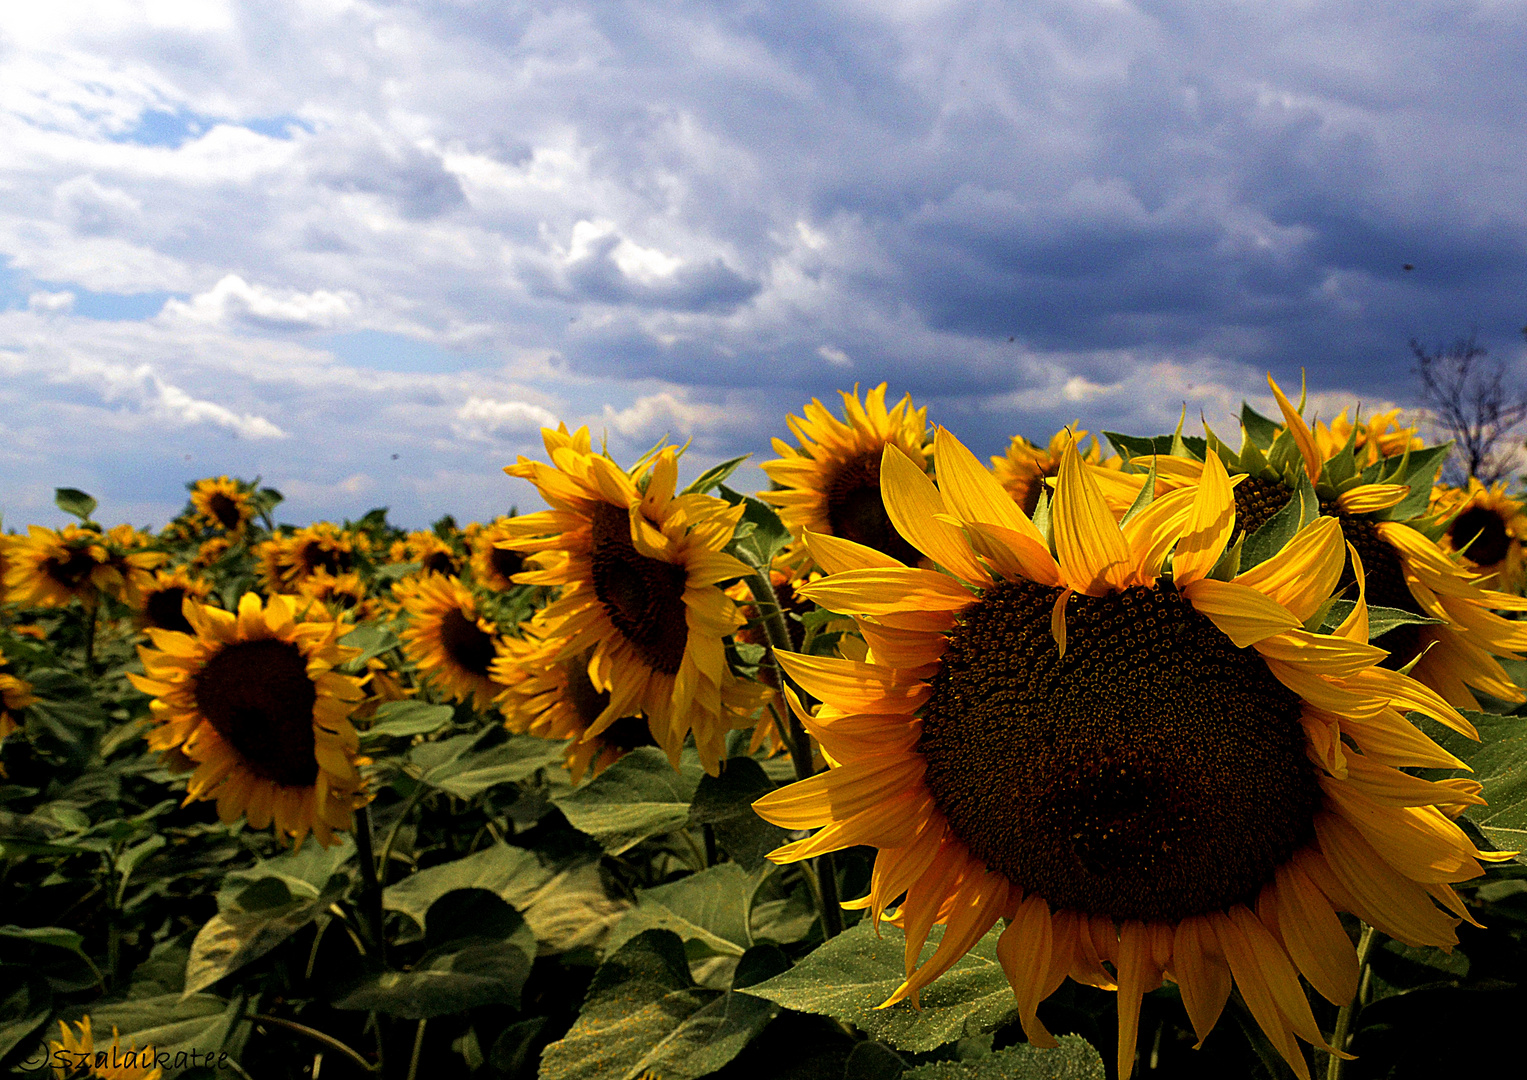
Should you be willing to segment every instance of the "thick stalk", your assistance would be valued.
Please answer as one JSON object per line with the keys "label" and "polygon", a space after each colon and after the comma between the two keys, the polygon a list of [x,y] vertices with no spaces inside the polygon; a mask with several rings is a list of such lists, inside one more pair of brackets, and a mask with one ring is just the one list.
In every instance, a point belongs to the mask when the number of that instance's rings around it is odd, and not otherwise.
{"label": "thick stalk", "polygon": [[[1342,1006],[1339,1012],[1331,1041],[1332,1047],[1338,1051],[1346,1051],[1351,1025],[1357,1011],[1361,1006],[1362,991],[1366,978],[1370,957],[1377,935],[1373,927],[1364,924],[1357,948],[1359,975],[1358,989],[1353,1000]],[[1328,1059],[1327,1080],[1340,1080],[1343,1071],[1344,1059],[1332,1053]]]}
{"label": "thick stalk", "polygon": [[[787,678],[776,657],[779,651],[793,651],[783,612],[765,569],[746,578],[769,643],[767,658],[776,671],[778,687],[782,694],[787,684]],[[830,853],[813,860],[813,870],[817,885],[812,894],[817,899],[825,937],[832,938],[843,931],[842,913],[837,890],[834,860]],[[787,721],[785,735],[798,781],[811,777],[815,772],[810,739],[799,719],[788,706],[782,704],[782,712]]]}
{"label": "thick stalk", "polygon": [[367,945],[380,962],[384,962],[383,910],[382,895],[373,848],[370,808],[368,804],[357,810],[355,816],[355,830],[362,884],[359,906],[363,929],[368,940]]}

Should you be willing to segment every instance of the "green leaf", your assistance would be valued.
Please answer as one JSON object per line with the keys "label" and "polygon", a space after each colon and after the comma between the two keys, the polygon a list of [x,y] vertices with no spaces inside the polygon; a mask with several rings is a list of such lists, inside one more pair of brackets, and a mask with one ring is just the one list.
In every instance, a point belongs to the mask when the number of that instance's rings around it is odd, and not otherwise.
{"label": "green leaf", "polygon": [[539,1080],[632,1080],[641,1073],[636,1066],[660,1043],[722,994],[695,986],[689,972],[682,943],[676,934],[661,929],[647,931],[628,941],[602,964],[594,976],[578,1019],[563,1039],[548,1046],[543,1053]]}
{"label": "green leaf", "polygon": [[83,949],[83,937],[74,931],[55,927],[26,928],[8,925],[0,927],[0,964],[32,972],[46,979],[52,990],[58,993],[69,993],[90,989],[102,984],[101,974]]}
{"label": "green leaf", "polygon": [[[1435,478],[1451,449],[1450,443],[1402,454],[1385,460],[1384,473],[1395,470],[1386,483],[1410,485],[1411,491],[1397,506],[1376,513],[1376,517],[1392,521],[1405,521],[1425,514],[1429,506]],[[1404,460],[1404,469],[1398,468]]]}
{"label": "green leaf", "polygon": [[986,1056],[957,1062],[937,1062],[912,1069],[903,1074],[903,1080],[1104,1080],[1106,1073],[1103,1061],[1095,1048],[1079,1035],[1058,1036],[1059,1048],[1049,1050],[1025,1044],[1000,1050]]}
{"label": "green leaf", "polygon": [[653,1048],[626,1073],[626,1077],[640,1077],[647,1074],[667,1080],[696,1080],[717,1071],[731,1061],[758,1035],[780,1011],[773,1003],[740,993],[726,992],[723,996],[702,1007]]}
{"label": "green leaf", "polygon": [[116,1004],[98,1004],[91,1007],[92,1028],[97,1034],[118,1028],[123,1049],[134,1044],[140,1048],[152,1045],[167,1078],[192,1071],[192,1051],[203,1066],[222,1052],[241,1009],[239,1000],[227,1001],[212,994],[194,993],[188,995],[172,994],[130,999]]}
{"label": "green leaf", "polygon": [[[1104,430],[1104,435],[1113,446],[1128,458],[1158,454],[1164,455],[1173,454],[1173,445],[1176,438],[1175,434],[1164,434],[1152,437],[1133,436]],[[1203,460],[1207,449],[1207,440],[1201,437],[1185,436],[1180,439],[1183,447],[1197,460]]]}
{"label": "green leaf", "polygon": [[55,505],[61,510],[86,522],[91,521],[91,515],[98,504],[97,500],[81,490],[70,488],[55,488]]}
{"label": "green leaf", "polygon": [[1258,528],[1248,536],[1244,536],[1240,563],[1245,570],[1255,567],[1282,550],[1300,529],[1302,520],[1302,508],[1300,496],[1296,492],[1291,494],[1289,501]]}
{"label": "green leaf", "polygon": [[[857,1027],[898,1049],[917,1052],[931,1050],[954,1040],[993,1031],[1014,1017],[1017,1010],[1011,989],[996,957],[997,930],[989,933],[921,994],[921,1012],[906,1001],[887,1009],[877,1009],[903,981],[904,933],[883,922],[879,939],[866,919],[810,953],[788,972],[747,989],[747,993],[765,997],[786,1008],[825,1015]],[[943,931],[935,926],[923,951],[923,960],[931,955]]]}
{"label": "green leaf", "polygon": [[[1442,620],[1415,614],[1406,610],[1373,605],[1368,605],[1370,641],[1403,625],[1422,624],[1442,624]],[[1332,601],[1319,631],[1323,633],[1331,633],[1349,616],[1355,606],[1355,601],[1337,599]]]}
{"label": "green leaf", "polygon": [[765,866],[767,853],[787,842],[788,831],[763,820],[752,808],[752,802],[774,790],[776,786],[758,762],[749,757],[732,757],[725,761],[718,776],[703,775],[700,779],[691,808],[690,819],[692,823],[713,826],[718,845],[736,862],[749,871]]}
{"label": "green leaf", "polygon": [[1420,727],[1443,747],[1463,760],[1473,769],[1473,773],[1459,771],[1441,774],[1471,777],[1481,783],[1488,807],[1471,806],[1464,814],[1499,850],[1527,851],[1527,726],[1524,717],[1460,710],[1478,731],[1481,741],[1477,743],[1430,720],[1422,719]]}
{"label": "green leaf", "polygon": [[1283,425],[1260,414],[1244,401],[1240,418],[1243,429],[1247,435],[1262,451],[1269,449]]}
{"label": "green leaf", "polygon": [[347,647],[361,649],[360,654],[346,662],[346,667],[358,671],[367,661],[388,651],[399,644],[399,639],[390,627],[378,623],[366,622],[357,626],[342,638],[342,644]]}
{"label": "green leaf", "polygon": [[681,492],[681,494],[704,494],[724,483],[737,468],[752,455],[748,453],[722,462],[706,470]]}
{"label": "green leaf", "polygon": [[777,554],[791,541],[791,536],[773,507],[755,498],[741,494],[723,485],[719,485],[717,494],[733,505],[742,504],[744,512],[733,541],[725,548],[728,552],[756,569],[766,572]]}
{"label": "green leaf", "polygon": [[410,751],[410,760],[422,770],[421,781],[428,785],[463,799],[471,799],[496,785],[520,781],[533,775],[539,770],[562,762],[567,748],[566,742],[516,734],[483,750],[476,745],[484,740],[475,732],[438,742],[421,744]]}
{"label": "green leaf", "polygon": [[[344,873],[332,871],[321,888],[308,879],[326,862],[326,857],[299,859],[300,851],[258,865],[252,870],[230,875],[219,897],[219,912],[200,928],[193,943],[186,973],[187,994],[206,989],[234,971],[264,955],[325,912],[348,889],[349,877]],[[317,848],[314,843],[303,848]]]}
{"label": "green leaf", "polygon": [[750,902],[760,880],[735,863],[723,863],[664,885],[638,892],[638,903],[612,931],[605,948],[613,949],[641,933],[656,928],[671,930],[685,941],[687,954],[691,960],[707,955],[741,956],[753,943],[748,927]]}
{"label": "green leaf", "polygon": [[50,1015],[53,996],[46,980],[32,972],[10,967],[0,970],[0,984],[8,986],[0,1000],[0,1061],[36,1034]]}
{"label": "green leaf", "polygon": [[535,855],[524,849],[499,843],[464,858],[430,867],[386,888],[383,893],[383,907],[407,914],[427,932],[427,914],[432,904],[446,894],[463,889],[484,889],[522,911],[531,898],[552,876]]}
{"label": "green leaf", "polygon": [[669,832],[687,825],[692,800],[703,770],[686,762],[676,772],[661,749],[643,746],[627,754],[590,783],[552,799],[575,828],[601,843],[610,854],[620,854],[648,837]]}
{"label": "green leaf", "polygon": [[378,742],[388,738],[405,738],[423,734],[430,734],[450,723],[454,715],[453,707],[413,700],[387,702],[379,707],[370,726],[359,735],[362,744]]}

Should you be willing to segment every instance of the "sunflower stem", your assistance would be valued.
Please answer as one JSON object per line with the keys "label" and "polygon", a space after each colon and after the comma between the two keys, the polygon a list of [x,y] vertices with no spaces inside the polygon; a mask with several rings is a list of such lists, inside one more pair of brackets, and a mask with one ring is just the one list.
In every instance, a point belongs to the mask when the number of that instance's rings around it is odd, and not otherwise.
{"label": "sunflower stem", "polygon": [[377,876],[377,865],[373,849],[372,824],[369,803],[357,809],[355,817],[355,832],[362,879],[362,888],[359,900],[359,907],[368,947],[373,950],[378,960],[384,962],[384,952],[382,891]]}
{"label": "sunflower stem", "polygon": [[[793,651],[788,628],[776,594],[765,568],[745,578],[768,639],[768,659],[776,672],[776,686],[783,695],[787,677],[777,658],[777,653]],[[842,913],[837,890],[835,864],[829,852],[812,860],[813,898],[817,903],[825,937],[832,938],[843,931]],[[800,720],[787,703],[782,712],[787,722],[783,730],[798,781],[808,779],[815,771],[810,738]]]}
{"label": "sunflower stem", "polygon": [[[1363,987],[1369,971],[1369,961],[1377,935],[1374,927],[1364,924],[1357,947],[1357,957],[1359,969],[1359,984],[1355,998],[1340,1008],[1331,1042],[1332,1047],[1339,1052],[1346,1052],[1352,1020],[1360,1007]],[[1343,1071],[1344,1059],[1335,1053],[1328,1056],[1327,1080],[1340,1080]]]}
{"label": "sunflower stem", "polygon": [[253,1024],[280,1027],[298,1034],[344,1055],[366,1072],[376,1072],[377,1067],[352,1048],[333,1036],[295,1021],[269,1015],[255,1013],[243,1018]]}
{"label": "sunflower stem", "polygon": [[85,637],[84,644],[84,663],[87,670],[93,670],[94,657],[99,601],[98,596],[92,596],[86,603]]}
{"label": "sunflower stem", "polygon": [[392,854],[399,833],[412,811],[418,804],[429,789],[427,785],[419,782],[400,810],[398,816],[389,829],[378,864],[379,884],[385,886],[389,871]]}
{"label": "sunflower stem", "polygon": [[416,1080],[426,1029],[427,1019],[419,1019],[409,1067],[406,1080]]}

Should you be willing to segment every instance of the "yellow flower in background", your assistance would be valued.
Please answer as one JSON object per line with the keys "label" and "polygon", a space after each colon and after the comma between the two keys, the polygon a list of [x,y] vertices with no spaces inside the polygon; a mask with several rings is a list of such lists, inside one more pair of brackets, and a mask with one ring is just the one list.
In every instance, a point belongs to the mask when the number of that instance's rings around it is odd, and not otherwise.
{"label": "yellow flower in background", "polygon": [[[190,564],[195,569],[208,569],[222,561],[235,546],[235,542],[226,536],[213,536],[202,542]],[[274,548],[276,543],[268,540],[257,547],[257,551],[263,551],[267,546]]]}
{"label": "yellow flower in background", "polygon": [[1457,555],[1485,581],[1502,591],[1521,595],[1525,582],[1523,544],[1527,537],[1527,518],[1523,502],[1507,495],[1505,482],[1500,482],[1487,489],[1478,480],[1471,478],[1466,490],[1439,486],[1433,493],[1431,515],[1442,519],[1446,527],[1438,542],[1444,551]]}
{"label": "yellow flower in background", "polygon": [[1345,409],[1327,425],[1318,421],[1312,426],[1317,447],[1323,459],[1330,459],[1350,441],[1358,460],[1364,465],[1376,463],[1384,458],[1402,454],[1408,449],[1419,450],[1424,446],[1416,426],[1403,426],[1400,419],[1401,410],[1397,408],[1371,416],[1366,422],[1350,420]]}
{"label": "yellow flower in background", "polygon": [[331,618],[321,605],[277,594],[264,603],[250,592],[242,597],[236,614],[193,603],[184,607],[195,634],[150,629],[153,647],[139,646],[146,675],[127,674],[134,686],[154,698],[150,709],[157,726],[148,733],[149,746],[158,751],[178,750],[198,764],[188,784],[187,800],[216,799],[220,820],[230,824],[243,815],[256,830],[274,824],[278,834],[299,845],[310,831],[326,846],[334,842],[333,832],[351,828],[353,810],[363,798],[356,763],[358,737],[348,718],[361,697],[360,680],[335,670],[358,652],[338,642],[352,628]]}
{"label": "yellow flower in background", "polygon": [[298,581],[296,595],[322,602],[336,618],[342,617],[356,623],[372,617],[377,613],[379,605],[370,598],[366,585],[357,572],[351,571],[335,576],[322,567]]}
{"label": "yellow flower in background", "polygon": [[[763,817],[788,829],[822,829],[770,856],[785,863],[861,844],[879,847],[866,906],[877,921],[900,895],[908,977],[886,1004],[915,997],[1003,918],[998,950],[1031,1043],[1054,1045],[1036,1009],[1067,978],[1119,991],[1119,1076],[1131,1074],[1142,995],[1173,979],[1200,1040],[1213,1028],[1234,984],[1269,1039],[1301,1077],[1309,1074],[1295,1037],[1325,1047],[1298,976],[1331,1001],[1345,1005],[1357,991],[1357,955],[1335,912],[1349,911],[1406,944],[1452,946],[1456,919],[1468,916],[1450,884],[1480,875],[1480,854],[1441,808],[1479,797],[1403,773],[1400,768],[1461,766],[1401,715],[1415,709],[1472,736],[1468,721],[1421,683],[1377,666],[1385,653],[1369,644],[1360,563],[1355,608],[1334,635],[1302,628],[1335,590],[1348,551],[1336,520],[1318,517],[1268,558],[1225,581],[1212,576],[1236,525],[1232,483],[1212,454],[1198,483],[1153,500],[1120,526],[1074,446],[1064,449],[1046,536],[965,448],[940,428],[936,436],[937,488],[914,461],[889,448],[880,472],[887,510],[905,538],[949,575],[907,566],[841,538],[807,535],[813,557],[829,575],[801,592],[827,609],[855,615],[869,650],[863,662],[784,653],[785,670],[823,704],[801,717],[833,766],[828,772],[773,792],[754,805]],[[947,925],[936,952],[919,966],[918,957],[934,923]]]}
{"label": "yellow flower in background", "polygon": [[36,701],[30,684],[14,674],[4,655],[0,651],[0,742],[22,727],[21,712]]}
{"label": "yellow flower in background", "polygon": [[[1033,515],[1047,479],[1053,479],[1057,474],[1063,449],[1073,441],[1079,442],[1088,436],[1088,431],[1063,429],[1055,434],[1046,446],[1041,447],[1020,436],[1013,436],[1004,456],[992,456],[992,468],[997,480],[1026,514]],[[1085,450],[1078,448],[1086,464],[1117,471],[1123,463],[1118,455],[1103,458],[1099,442],[1094,435]]]}
{"label": "yellow flower in background", "polygon": [[716,583],[748,573],[750,568],[721,550],[730,542],[744,508],[701,494],[676,494],[677,456],[672,447],[665,448],[631,474],[592,449],[586,427],[572,433],[542,429],[550,465],[522,458],[505,472],[532,481],[552,509],[507,521],[513,549],[531,554],[533,569],[519,576],[523,583],[561,587],[561,596],[544,611],[544,621],[559,625],[561,659],[593,652],[587,668],[592,683],[611,698],[589,730],[596,737],[622,717],[645,715],[654,738],[676,766],[686,738],[692,729],[703,765],[714,776],[725,753],[725,732],[732,726],[751,723],[751,716],[737,717],[727,702],[734,696],[723,641],[742,622],[735,606]]}
{"label": "yellow flower in background", "polygon": [[471,555],[470,562],[475,583],[482,588],[497,592],[506,592],[516,587],[513,577],[526,569],[524,556],[513,548],[503,545],[513,538],[507,526],[510,518],[500,518],[488,525],[468,533],[467,542]]}
{"label": "yellow flower in background", "polygon": [[332,523],[321,522],[296,530],[289,535],[275,537],[256,546],[257,575],[270,592],[294,592],[302,581],[320,570],[337,577],[355,569],[357,556],[368,554],[371,540],[363,533],[349,531]]}
{"label": "yellow flower in background", "polygon": [[772,441],[779,458],[759,465],[777,488],[757,496],[778,509],[781,520],[798,540],[805,531],[840,536],[908,561],[915,557],[891,524],[880,499],[879,470],[883,447],[894,444],[913,461],[927,463],[926,408],[914,409],[909,394],[888,410],[885,404],[887,385],[882,383],[859,400],[857,386],[853,393],[841,392],[846,420],[839,421],[817,398],[804,408],[805,417],[788,416],[787,422],[800,443],[799,450],[778,437]]}
{"label": "yellow flower in background", "polygon": [[389,551],[389,561],[396,563],[420,562],[422,573],[456,576],[460,573],[461,560],[451,545],[431,531],[410,532],[405,539],[394,542]]}
{"label": "yellow flower in background", "polygon": [[523,627],[526,637],[502,637],[491,674],[504,689],[496,701],[510,730],[544,738],[570,740],[565,762],[575,785],[587,776],[596,776],[633,748],[656,745],[645,718],[639,715],[620,717],[594,736],[588,734],[609,703],[610,693],[596,688],[589,674],[589,652],[558,658],[561,644],[554,629],[533,625]]}
{"label": "yellow flower in background", "polygon": [[113,1027],[111,1045],[97,1049],[93,1035],[90,1017],[86,1016],[75,1024],[77,1030],[72,1033],[65,1022],[59,1021],[61,1039],[49,1042],[53,1071],[58,1080],[80,1080],[94,1076],[102,1080],[159,1080],[163,1070],[155,1064],[155,1048],[150,1045],[138,1050],[135,1043],[123,1050],[117,1029]]}
{"label": "yellow flower in background", "polygon": [[418,667],[420,674],[453,701],[471,704],[480,711],[487,711],[501,689],[490,677],[490,667],[495,658],[497,634],[494,625],[480,615],[474,595],[454,579],[431,573],[415,580],[398,592],[410,626],[401,634],[405,656]]}
{"label": "yellow flower in background", "polygon": [[255,511],[249,487],[225,475],[215,478],[207,478],[197,481],[192,488],[190,499],[196,519],[208,527],[228,533],[242,532],[254,518]]}
{"label": "yellow flower in background", "polygon": [[197,603],[204,602],[211,592],[211,582],[194,575],[186,566],[154,572],[148,584],[143,587],[137,599],[137,621],[141,629],[156,628],[190,634],[195,632],[182,612],[182,603],[188,596]]}
{"label": "yellow flower in background", "polygon": [[23,605],[57,607],[76,599],[87,601],[100,592],[132,604],[151,580],[151,570],[165,560],[163,553],[144,551],[127,552],[97,531],[70,524],[59,531],[30,525],[27,536],[7,537],[6,595],[9,601]]}

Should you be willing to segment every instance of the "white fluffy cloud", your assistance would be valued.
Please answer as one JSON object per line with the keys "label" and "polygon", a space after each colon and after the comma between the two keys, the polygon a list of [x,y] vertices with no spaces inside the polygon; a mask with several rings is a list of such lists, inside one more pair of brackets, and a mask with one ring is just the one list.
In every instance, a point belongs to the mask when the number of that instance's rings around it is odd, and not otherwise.
{"label": "white fluffy cloud", "polygon": [[464,438],[485,441],[495,441],[503,435],[523,436],[533,435],[543,427],[555,427],[559,421],[556,416],[543,407],[520,401],[505,401],[473,396],[455,411],[454,431]]}

